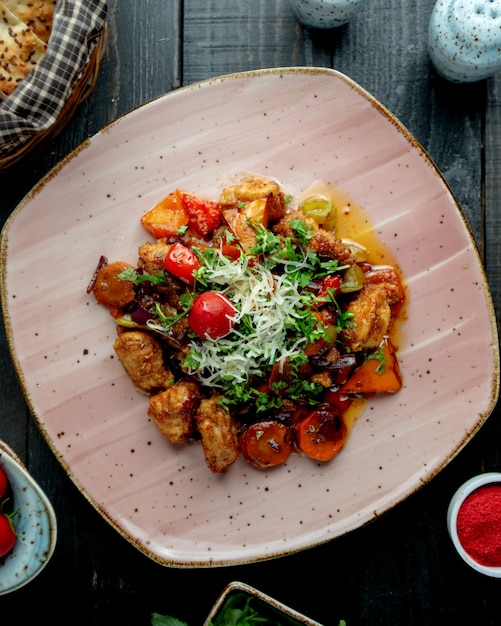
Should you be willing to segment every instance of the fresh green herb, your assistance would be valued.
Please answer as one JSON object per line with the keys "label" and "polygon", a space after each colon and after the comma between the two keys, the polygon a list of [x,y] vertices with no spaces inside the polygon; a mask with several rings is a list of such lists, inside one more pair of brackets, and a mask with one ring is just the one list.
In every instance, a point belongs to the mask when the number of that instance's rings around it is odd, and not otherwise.
{"label": "fresh green herb", "polygon": [[338,312],[336,319],[338,332],[339,332],[346,328],[354,328],[356,325],[354,321],[353,321],[355,316],[352,312],[346,311],[348,312]]}
{"label": "fresh green herb", "polygon": [[155,313],[162,327],[168,329],[181,319],[186,315],[186,310],[176,315],[166,316],[163,312],[160,305],[157,303],[155,303]]}
{"label": "fresh green herb", "polygon": [[259,415],[260,412],[267,412],[273,409],[279,409],[282,405],[282,400],[280,396],[269,394],[262,392],[257,391],[255,401],[256,407],[256,411]]}
{"label": "fresh green herb", "polygon": [[202,359],[202,355],[200,351],[194,346],[192,346],[187,355],[184,359],[182,363],[183,368],[189,371],[195,372],[199,369]]}
{"label": "fresh green herb", "polygon": [[145,282],[149,282],[153,284],[158,284],[163,285],[167,283],[166,278],[164,273],[154,274],[139,274],[135,269],[131,268],[127,268],[127,269],[118,274],[118,279],[131,282],[135,285]]}
{"label": "fresh green herb", "polygon": [[236,237],[231,231],[227,230],[225,230],[222,234],[223,239],[226,244],[230,244],[236,241]]}
{"label": "fresh green herb", "polygon": [[272,231],[270,231],[261,224],[257,224],[249,222],[250,226],[255,229],[256,235],[256,244],[248,250],[247,254],[253,256],[266,255],[271,255],[279,251],[282,245],[282,242],[279,236],[275,235]]}
{"label": "fresh green herb", "polygon": [[350,266],[346,265],[340,267],[338,259],[330,259],[326,261],[320,261],[319,266],[320,270],[318,271],[316,276],[317,278],[338,272],[346,269]]}
{"label": "fresh green herb", "polygon": [[272,617],[262,611],[258,611],[254,606],[255,600],[252,596],[247,598],[244,604],[241,600],[246,597],[242,594],[235,594],[227,600],[220,613],[213,622],[209,626],[253,626],[256,624],[267,624],[270,626],[288,626],[297,622],[288,620],[285,622],[278,618]]}
{"label": "fresh green herb", "polygon": [[379,363],[378,367],[374,371],[379,374],[384,374],[386,371],[386,367],[387,361],[384,355],[382,346],[379,346],[378,350],[368,356],[366,360],[374,359],[378,361]]}
{"label": "fresh green herb", "polygon": [[309,241],[313,235],[313,228],[307,225],[304,220],[293,219],[290,221],[290,225],[293,230],[294,231],[300,245],[306,247]]}
{"label": "fresh green herb", "polygon": [[151,626],[188,626],[188,624],[173,617],[166,615],[161,615],[157,613],[151,613]]}
{"label": "fresh green herb", "polygon": [[320,396],[325,390],[323,386],[317,383],[303,379],[301,379],[292,385],[290,385],[287,391],[287,397],[292,401],[301,399],[306,397],[310,405],[317,405],[320,401]]}
{"label": "fresh green herb", "polygon": [[[295,618],[287,616],[282,616],[275,608],[269,607],[253,597],[247,597],[242,593],[235,593],[229,597],[214,621],[210,621],[210,626],[253,626],[257,624],[266,624],[269,626],[300,626],[300,624]],[[156,613],[151,613],[151,626],[188,626],[188,624],[173,617]],[[346,620],[339,620],[338,626],[347,626]]]}

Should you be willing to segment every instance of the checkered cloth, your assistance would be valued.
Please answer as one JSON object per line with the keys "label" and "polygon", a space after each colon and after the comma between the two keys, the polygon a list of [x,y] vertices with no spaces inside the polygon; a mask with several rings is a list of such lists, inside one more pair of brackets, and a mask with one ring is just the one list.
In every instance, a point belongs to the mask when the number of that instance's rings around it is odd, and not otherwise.
{"label": "checkered cloth", "polygon": [[38,132],[50,129],[56,122],[61,111],[73,92],[73,88],[81,76],[103,29],[107,11],[107,2],[103,0],[62,0],[56,4],[52,31],[46,52],[38,64],[9,97],[0,102],[0,157],[2,152],[18,148]]}

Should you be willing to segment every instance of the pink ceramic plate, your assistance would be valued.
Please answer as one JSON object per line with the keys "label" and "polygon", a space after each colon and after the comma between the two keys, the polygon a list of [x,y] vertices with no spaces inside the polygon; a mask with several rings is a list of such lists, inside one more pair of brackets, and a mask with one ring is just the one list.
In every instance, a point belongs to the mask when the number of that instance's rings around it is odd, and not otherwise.
{"label": "pink ceramic plate", "polygon": [[[142,106],[101,131],[55,169],[17,208],[4,228],[2,244],[3,309],[14,363],[36,421],[53,451],[84,496],[125,538],[158,563],[182,567],[206,567],[257,561],[317,545],[364,525],[402,501],[435,476],[460,450],[486,420],[498,396],[498,343],[488,285],[470,232],[447,185],[416,141],[377,101],[345,76],[327,69],[286,68],[226,76],[181,89]],[[399,356],[406,387],[396,396],[373,399],[359,419],[343,452],[326,466],[294,456],[283,466],[262,473],[239,459],[223,477],[209,474],[199,445],[172,447],[146,417],[147,399],[136,392],[112,351],[116,328],[107,312],[85,293],[99,256],[136,262],[138,246],[148,239],[138,218],[175,186],[216,197],[222,184],[244,170],[278,178],[289,192],[297,194],[317,178],[340,188],[367,211],[381,239],[391,247],[407,281],[409,304]]]}

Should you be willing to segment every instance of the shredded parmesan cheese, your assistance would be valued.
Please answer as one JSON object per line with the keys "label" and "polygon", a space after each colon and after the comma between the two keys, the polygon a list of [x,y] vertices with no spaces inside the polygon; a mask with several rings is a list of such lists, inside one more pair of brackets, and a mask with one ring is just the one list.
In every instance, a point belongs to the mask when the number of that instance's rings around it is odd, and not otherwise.
{"label": "shredded parmesan cheese", "polygon": [[263,375],[265,368],[299,353],[307,340],[304,336],[291,343],[288,337],[288,332],[294,325],[294,318],[299,318],[299,312],[303,307],[297,284],[291,282],[287,274],[275,275],[268,269],[260,265],[249,265],[249,258],[243,255],[238,262],[231,261],[218,252],[215,267],[210,269],[210,283],[221,287],[220,291],[232,301],[237,311],[233,319],[235,326],[234,331],[226,337],[215,340],[208,339],[190,344],[191,355],[197,364],[196,368],[189,372],[196,375],[202,384],[216,387],[221,386],[223,382],[246,382],[254,375]]}

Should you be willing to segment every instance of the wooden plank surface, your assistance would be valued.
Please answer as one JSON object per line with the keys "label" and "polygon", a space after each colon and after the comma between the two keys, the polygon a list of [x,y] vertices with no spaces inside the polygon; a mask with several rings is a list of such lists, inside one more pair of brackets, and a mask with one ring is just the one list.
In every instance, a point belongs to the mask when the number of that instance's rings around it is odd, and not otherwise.
{"label": "wooden plank surface", "polygon": [[[329,626],[344,618],[349,626],[405,625],[410,626],[500,625],[497,581],[479,577],[462,566],[448,541],[445,519],[448,501],[459,484],[482,470],[501,470],[501,427],[498,409],[468,447],[426,487],[381,519],[329,544],[292,556],[246,566],[206,570],[167,569],[155,564],[122,539],[92,508],[64,472],[30,416],[14,372],[3,330],[0,336],[0,436],[16,450],[52,500],[58,516],[59,534],[56,552],[43,574],[18,593],[0,598],[1,613],[15,615],[25,625],[43,617],[55,624],[140,626],[150,624],[150,612],[171,613],[191,626],[200,625],[217,595],[230,580],[244,580]],[[500,173],[501,161],[501,76],[473,85],[453,86],[435,75],[427,55],[427,27],[434,0],[371,0],[347,26],[322,36],[309,34],[296,23],[287,0],[140,0],[109,0],[109,42],[96,89],[58,138],[22,170],[0,176],[0,201],[2,224],[32,186],[74,147],[113,119],[146,101],[178,87],[226,73],[291,65],[332,67],[348,75],[375,96],[410,130],[435,162],[461,204],[485,262],[497,311],[501,311]]]}

